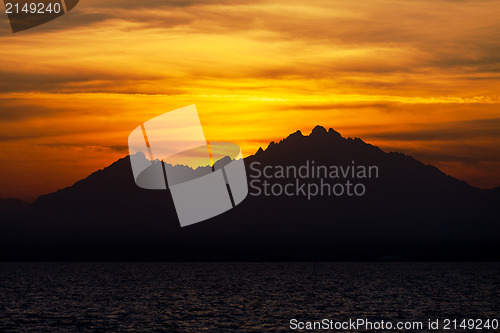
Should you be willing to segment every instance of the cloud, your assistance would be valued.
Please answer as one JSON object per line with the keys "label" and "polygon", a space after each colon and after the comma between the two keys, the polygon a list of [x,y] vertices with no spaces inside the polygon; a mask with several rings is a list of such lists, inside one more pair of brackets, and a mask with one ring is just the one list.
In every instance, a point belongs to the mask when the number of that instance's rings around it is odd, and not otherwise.
{"label": "cloud", "polygon": [[[339,90],[401,93],[440,94],[466,94],[471,80],[486,81],[477,75],[498,73],[500,66],[500,41],[496,38],[500,23],[493,14],[499,6],[495,1],[453,3],[448,1],[423,0],[410,2],[380,0],[363,3],[336,1],[316,1],[305,4],[299,1],[283,3],[272,1],[180,1],[168,2],[156,0],[148,3],[133,1],[82,1],[73,11],[55,21],[14,37],[10,33],[0,39],[3,46],[0,57],[9,60],[0,69],[5,79],[0,84],[0,92],[33,91],[162,93],[157,87],[175,86],[174,93],[186,93],[194,87],[212,86],[227,87],[232,80],[236,90],[244,86],[253,89],[267,79],[272,87],[281,84],[290,89],[291,82],[297,82],[294,88],[302,93],[324,89],[328,84]],[[479,85],[490,93],[496,90],[485,82]],[[31,57],[37,51],[40,59]],[[447,84],[453,80],[453,89]]]}
{"label": "cloud", "polygon": [[[396,141],[436,141],[479,140],[483,138],[500,139],[500,118],[493,118],[489,119],[478,119],[463,121],[448,122],[444,123],[420,125],[419,129],[406,129],[403,131],[391,130],[381,133],[367,133],[366,135],[373,138]],[[495,148],[498,154],[500,159],[500,148]]]}
{"label": "cloud", "polygon": [[[371,143],[414,154],[426,162],[476,164],[494,161],[499,143],[500,123],[498,119],[500,51],[498,1],[412,1],[378,0],[363,2],[330,1],[219,0],[179,1],[85,0],[66,15],[45,25],[17,34],[11,34],[6,19],[0,25],[0,140],[15,158],[30,160],[38,155],[35,145],[51,152],[54,170],[71,170],[63,162],[62,152],[77,151],[71,163],[89,163],[94,155],[102,156],[91,167],[101,167],[120,154],[129,131],[143,120],[184,105],[196,103],[209,138],[240,142],[245,152],[254,153],[259,146],[300,129],[307,132],[317,124],[335,128],[344,135],[360,137]],[[489,167],[484,174],[493,179],[496,171]],[[83,150],[88,150],[85,162],[79,161]],[[450,170],[461,175],[459,167]]]}
{"label": "cloud", "polygon": [[292,104],[280,106],[279,105],[278,109],[283,110],[304,110],[308,111],[313,110],[339,110],[337,109],[357,110],[365,108],[384,109],[395,108],[394,104],[386,103],[378,102],[380,103],[364,102],[358,102],[354,101],[350,103],[322,103],[296,104]]}
{"label": "cloud", "polygon": [[128,145],[118,146],[95,145],[90,144],[76,143],[51,143],[41,145],[52,148],[75,149],[83,150],[88,151],[111,151],[125,154],[128,154],[129,150]]}

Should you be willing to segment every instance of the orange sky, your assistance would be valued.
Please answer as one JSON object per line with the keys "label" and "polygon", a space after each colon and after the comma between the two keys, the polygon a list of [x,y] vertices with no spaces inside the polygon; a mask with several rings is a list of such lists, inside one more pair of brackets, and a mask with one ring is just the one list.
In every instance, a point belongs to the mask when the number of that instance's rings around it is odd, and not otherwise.
{"label": "orange sky", "polygon": [[191,1],[120,1],[84,0],[68,14],[48,24],[12,35],[5,13],[0,18],[0,197],[17,197],[32,201],[36,196],[67,186],[127,154],[127,135],[142,122],[167,111],[196,103],[208,141],[232,141],[241,145],[246,156],[273,140],[278,140],[299,129],[308,134],[316,124],[334,128],[345,136],[357,136],[388,151],[395,150],[410,154],[476,186],[488,188],[500,185],[500,38],[499,1],[368,1],[352,3],[344,1],[257,1],[253,0]]}

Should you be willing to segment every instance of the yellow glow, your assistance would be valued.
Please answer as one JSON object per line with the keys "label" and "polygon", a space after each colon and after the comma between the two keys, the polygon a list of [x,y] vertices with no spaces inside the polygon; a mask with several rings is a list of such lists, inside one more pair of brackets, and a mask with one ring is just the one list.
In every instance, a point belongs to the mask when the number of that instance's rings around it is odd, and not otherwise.
{"label": "yellow glow", "polygon": [[306,134],[317,124],[334,128],[344,135],[360,137],[385,149],[410,153],[478,186],[491,187],[500,185],[500,177],[494,167],[500,164],[494,153],[500,142],[493,126],[500,126],[499,96],[500,86],[497,39],[500,23],[495,15],[500,9],[499,2],[440,2],[419,0],[414,2],[374,1],[361,3],[340,1],[290,1],[279,3],[274,1],[222,2],[215,4],[187,4],[148,8],[127,3],[89,0],[81,3],[67,15],[44,26],[17,34],[9,33],[5,19],[0,26],[0,182],[0,197],[12,196],[32,199],[38,195],[66,186],[126,155],[128,134],[143,122],[167,111],[196,103],[207,141],[231,141],[240,145],[245,156],[255,153],[258,148],[298,130]]}

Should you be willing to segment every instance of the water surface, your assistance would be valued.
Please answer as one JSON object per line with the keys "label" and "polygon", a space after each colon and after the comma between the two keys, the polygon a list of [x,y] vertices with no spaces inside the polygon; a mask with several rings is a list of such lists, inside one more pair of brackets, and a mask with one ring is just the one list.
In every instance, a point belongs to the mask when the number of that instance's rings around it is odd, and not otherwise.
{"label": "water surface", "polygon": [[289,331],[289,321],[293,318],[300,320],[320,320],[324,318],[343,320],[362,318],[396,321],[413,320],[426,321],[430,318],[498,318],[500,313],[500,263],[495,263],[0,263],[0,332],[92,332],[99,331],[130,332],[163,331],[167,332],[234,331],[246,332],[277,331]]}

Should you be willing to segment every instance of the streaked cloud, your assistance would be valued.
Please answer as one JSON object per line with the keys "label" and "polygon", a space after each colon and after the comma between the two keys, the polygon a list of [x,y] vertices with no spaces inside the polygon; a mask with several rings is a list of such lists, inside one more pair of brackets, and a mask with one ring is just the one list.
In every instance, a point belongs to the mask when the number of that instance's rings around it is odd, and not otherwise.
{"label": "streaked cloud", "polygon": [[[286,2],[237,0],[175,1],[85,0],[68,14],[48,24],[17,34],[12,34],[6,20],[0,21],[0,143],[0,154],[10,160],[0,168],[2,174],[15,174],[21,169],[40,174],[55,173],[64,174],[57,183],[57,175],[47,178],[46,189],[38,179],[36,188],[4,186],[0,196],[33,196],[66,185],[122,156],[123,150],[105,147],[125,147],[127,133],[143,120],[184,105],[197,104],[209,140],[227,140],[239,143],[247,155],[256,151],[258,147],[299,129],[306,133],[317,124],[335,128],[347,136],[357,136],[385,148],[411,153],[427,162],[436,163],[446,171],[484,187],[499,185],[500,180],[491,164],[498,162],[493,157],[499,144],[500,41],[498,35],[500,24],[496,14],[500,8],[499,1],[385,1],[355,2],[318,0],[306,2],[295,0]],[[44,161],[35,169],[26,168],[25,164],[30,159]],[[74,172],[61,170],[70,166]]]}

